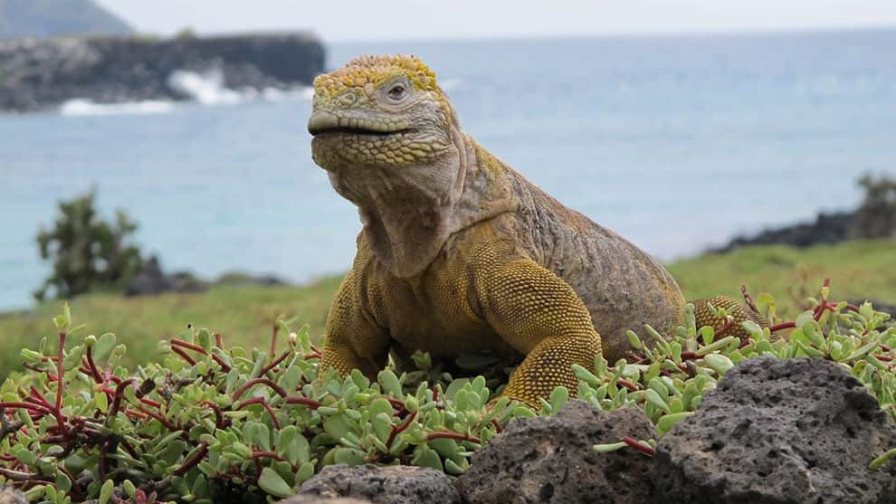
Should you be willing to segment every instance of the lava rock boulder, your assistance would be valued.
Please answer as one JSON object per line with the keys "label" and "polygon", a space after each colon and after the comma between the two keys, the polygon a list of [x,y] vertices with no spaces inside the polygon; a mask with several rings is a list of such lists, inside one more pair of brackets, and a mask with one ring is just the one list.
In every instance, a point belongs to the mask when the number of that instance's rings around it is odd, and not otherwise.
{"label": "lava rock boulder", "polygon": [[615,443],[628,436],[640,439],[655,438],[654,428],[640,408],[627,408],[611,412],[596,412],[584,401],[571,401],[556,416],[513,420],[504,431],[474,454],[470,469],[456,481],[463,498],[470,504],[514,504],[550,502],[554,504],[599,502],[603,504],[620,503],[643,503],[648,497],[648,486],[645,479],[653,459],[627,448],[604,454],[593,451],[594,444]]}
{"label": "lava rock boulder", "polygon": [[381,467],[368,464],[359,466],[350,466],[343,464],[325,466],[319,473],[301,485],[298,496],[302,498],[316,497],[324,499],[348,497],[368,500],[375,504],[415,504],[419,503],[438,504],[459,504],[463,501],[447,475],[433,469],[409,466],[389,466]]}
{"label": "lava rock boulder", "polygon": [[896,503],[896,463],[890,463],[880,470],[869,470],[869,462],[896,445],[896,426],[861,383],[838,365],[824,359],[796,359],[782,360],[764,357],[744,362],[729,372],[720,382],[717,389],[707,394],[696,414],[678,424],[660,440],[651,476],[658,501],[700,503]]}

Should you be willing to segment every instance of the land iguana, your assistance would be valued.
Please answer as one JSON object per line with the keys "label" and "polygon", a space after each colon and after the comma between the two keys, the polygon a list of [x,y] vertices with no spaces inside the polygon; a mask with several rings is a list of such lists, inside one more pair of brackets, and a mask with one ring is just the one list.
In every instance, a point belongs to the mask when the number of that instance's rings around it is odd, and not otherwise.
{"label": "land iguana", "polygon": [[[462,132],[457,114],[429,68],[421,60],[410,56],[364,56],[314,80],[313,111],[308,123],[314,162],[326,170],[336,191],[357,206],[364,226],[358,237],[355,262],[340,287],[328,315],[322,365],[345,374],[356,368],[373,377],[386,364],[389,352],[405,356],[418,349],[443,358],[484,349],[526,355],[511,377],[503,394],[534,406],[560,384],[574,393],[577,387],[571,364],[589,367],[601,352],[611,363],[629,350],[626,330],[642,330],[645,323],[665,331],[682,321],[684,300],[676,280],[658,263],[627,240],[556,201]],[[704,301],[697,304],[698,324],[720,327],[726,321],[715,318]],[[727,307],[739,320],[756,317],[727,298],[714,300],[718,307]]]}

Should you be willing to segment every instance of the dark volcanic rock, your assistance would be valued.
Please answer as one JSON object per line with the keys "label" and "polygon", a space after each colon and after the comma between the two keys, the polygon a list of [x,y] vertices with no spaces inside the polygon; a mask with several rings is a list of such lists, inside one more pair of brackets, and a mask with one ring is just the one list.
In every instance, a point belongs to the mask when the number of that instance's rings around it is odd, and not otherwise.
{"label": "dark volcanic rock", "polygon": [[208,288],[208,284],[198,279],[193,274],[182,272],[168,275],[163,272],[157,257],[153,256],[143,264],[141,270],[128,283],[125,287],[124,296],[133,296],[156,295],[168,292],[189,293],[202,292]]}
{"label": "dark volcanic rock", "polygon": [[834,244],[850,239],[850,232],[855,216],[855,212],[840,212],[830,214],[820,213],[814,222],[798,224],[765,230],[756,235],[748,237],[744,236],[735,237],[727,245],[709,250],[714,253],[724,253],[743,246],[780,244],[798,247],[807,247],[818,244]]}
{"label": "dark volcanic rock", "polygon": [[648,485],[645,479],[653,459],[627,449],[601,455],[592,449],[594,444],[617,442],[626,436],[644,439],[655,437],[654,429],[640,408],[628,408],[611,412],[596,412],[584,401],[572,401],[555,416],[512,421],[507,429],[474,454],[470,469],[456,481],[465,501],[471,504],[497,504],[549,502],[553,504],[573,503],[643,503],[648,497]]}
{"label": "dark volcanic rock", "polygon": [[125,291],[125,296],[154,295],[170,291],[174,289],[174,283],[162,271],[157,257],[153,256],[144,263],[140,270],[126,286]]}
{"label": "dark volcanic rock", "polygon": [[874,309],[876,311],[882,312],[890,314],[893,319],[896,319],[896,304],[889,303],[885,302],[875,299],[849,299],[848,302],[857,306],[862,304],[866,301],[871,302]]}
{"label": "dark volcanic rock", "polygon": [[82,98],[104,103],[157,99],[190,99],[171,77],[180,71],[207,73],[212,72],[221,76],[223,86],[236,89],[249,88],[259,90],[269,88],[288,89],[297,85],[309,85],[315,75],[323,71],[325,50],[319,40],[306,33],[285,33],[279,34],[158,39],[143,37],[73,37],[42,40],[34,39],[0,40],[0,110],[15,111],[32,111],[50,108],[72,98]]}
{"label": "dark volcanic rock", "polygon": [[23,493],[10,487],[0,486],[0,504],[27,504],[28,500]]}
{"label": "dark volcanic rock", "polygon": [[432,469],[409,466],[392,466],[380,467],[371,465],[353,466],[338,464],[324,467],[322,471],[301,485],[299,496],[315,496],[324,498],[349,497],[368,499],[375,504],[461,504],[461,499],[448,476],[441,472]]}
{"label": "dark volcanic rock", "polygon": [[371,504],[370,500],[364,500],[353,498],[341,498],[343,497],[332,498],[320,497],[303,495],[299,495],[285,500],[280,501],[280,504]]}
{"label": "dark volcanic rock", "polygon": [[837,365],[822,359],[790,359],[759,358],[742,363],[726,375],[716,390],[707,394],[696,414],[678,424],[660,440],[651,476],[661,501],[699,503],[896,503],[896,463],[890,463],[881,471],[872,471],[867,467],[873,458],[896,445],[896,426],[860,382]]}

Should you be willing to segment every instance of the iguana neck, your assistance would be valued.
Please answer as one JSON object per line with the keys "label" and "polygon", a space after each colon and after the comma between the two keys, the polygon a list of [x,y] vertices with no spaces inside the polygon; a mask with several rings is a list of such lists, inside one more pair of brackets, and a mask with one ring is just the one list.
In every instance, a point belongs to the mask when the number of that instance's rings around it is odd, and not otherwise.
{"label": "iguana neck", "polygon": [[331,180],[337,191],[357,205],[364,226],[362,233],[377,259],[395,276],[405,278],[416,276],[427,269],[451,235],[475,223],[515,209],[515,204],[501,163],[480,163],[482,155],[489,155],[469,137],[456,128],[452,128],[451,138],[453,146],[448,153],[436,162],[421,166],[396,168],[368,167],[330,172]]}

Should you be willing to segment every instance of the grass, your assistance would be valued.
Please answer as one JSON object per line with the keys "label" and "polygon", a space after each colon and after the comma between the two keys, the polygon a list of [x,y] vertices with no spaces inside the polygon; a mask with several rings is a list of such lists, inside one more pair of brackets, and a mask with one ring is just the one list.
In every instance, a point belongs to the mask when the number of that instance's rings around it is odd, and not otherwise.
{"label": "grass", "polygon": [[[273,323],[279,317],[292,317],[309,324],[312,337],[318,338],[322,335],[327,309],[340,281],[339,277],[329,277],[305,286],[273,287],[251,286],[218,286],[202,294],[171,294],[153,297],[125,298],[110,294],[95,294],[80,297],[71,302],[75,323],[86,323],[88,333],[115,332],[120,340],[128,345],[128,364],[147,360],[156,354],[159,340],[169,338],[186,329],[188,323],[220,332],[230,344],[268,348]],[[816,293],[824,278],[831,277],[833,299],[860,299],[871,298],[896,304],[896,241],[856,241],[836,245],[797,249],[781,246],[744,248],[725,255],[705,255],[668,264],[669,270],[678,281],[688,299],[724,294],[738,297],[741,284],[746,284],[752,293],[769,292],[776,297],[781,315],[793,316],[802,309],[801,304],[805,298]],[[0,314],[0,378],[20,366],[19,350],[24,347],[36,347],[41,337],[55,335],[51,317],[61,311],[61,302],[47,302],[28,312]]]}
{"label": "grass", "polygon": [[775,296],[781,316],[794,316],[806,308],[804,304],[807,297],[816,295],[825,278],[830,278],[832,283],[832,295],[834,299],[866,300],[870,299],[896,304],[896,241],[849,241],[835,245],[821,245],[803,249],[784,246],[769,246],[742,248],[727,254],[708,254],[670,264],[667,268],[678,281],[688,300],[722,294],[740,298],[740,286],[745,283],[752,294],[767,292]]}

